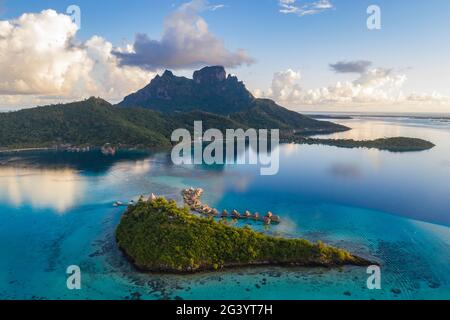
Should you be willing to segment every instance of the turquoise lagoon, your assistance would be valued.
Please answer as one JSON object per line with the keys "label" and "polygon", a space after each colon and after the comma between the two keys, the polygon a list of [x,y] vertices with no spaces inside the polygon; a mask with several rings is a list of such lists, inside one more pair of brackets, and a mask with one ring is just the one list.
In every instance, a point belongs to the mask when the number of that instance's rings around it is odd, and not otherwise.
{"label": "turquoise lagoon", "polygon": [[[402,135],[428,139],[437,145],[433,150],[415,153],[395,153],[363,149],[343,149],[325,146],[280,145],[280,172],[274,176],[259,176],[259,168],[252,166],[173,166],[168,154],[120,154],[113,159],[94,152],[82,154],[47,152],[8,153],[0,155],[0,299],[322,299],[450,299],[450,122],[442,120],[401,118],[361,118],[337,121],[353,128],[354,130],[330,136],[362,139]],[[114,232],[124,208],[113,208],[113,201],[135,199],[141,194],[157,193],[181,202],[180,189],[191,186],[201,187],[206,190],[204,201],[220,209],[234,209],[264,212],[270,210],[280,215],[284,222],[266,229],[259,225],[252,225],[257,229],[271,234],[320,240],[381,262],[382,290],[368,290],[366,284],[368,275],[365,268],[349,267],[335,269],[313,268],[250,268],[183,276],[137,273],[116,248]],[[66,268],[71,265],[79,265],[82,273],[82,290],[71,291],[66,288]]]}

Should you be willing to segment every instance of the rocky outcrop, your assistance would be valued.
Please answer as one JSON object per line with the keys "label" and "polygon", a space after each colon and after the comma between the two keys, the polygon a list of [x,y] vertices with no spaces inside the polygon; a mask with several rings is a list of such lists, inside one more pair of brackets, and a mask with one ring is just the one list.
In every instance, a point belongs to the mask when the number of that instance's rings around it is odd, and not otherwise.
{"label": "rocky outcrop", "polygon": [[210,84],[216,82],[222,82],[226,80],[226,72],[223,66],[214,66],[212,67],[206,67],[200,70],[194,72],[193,77],[194,82],[198,85],[205,84]]}
{"label": "rocky outcrop", "polygon": [[119,105],[126,107],[141,107],[148,108],[167,113],[178,112],[186,112],[194,110],[199,110],[217,114],[228,115],[232,113],[248,110],[252,107],[252,102],[255,100],[251,93],[246,89],[245,85],[234,76],[228,75],[223,67],[218,66],[204,68],[194,72],[193,79],[175,76],[171,71],[166,70],[162,76],[157,75],[146,87],[126,97]]}

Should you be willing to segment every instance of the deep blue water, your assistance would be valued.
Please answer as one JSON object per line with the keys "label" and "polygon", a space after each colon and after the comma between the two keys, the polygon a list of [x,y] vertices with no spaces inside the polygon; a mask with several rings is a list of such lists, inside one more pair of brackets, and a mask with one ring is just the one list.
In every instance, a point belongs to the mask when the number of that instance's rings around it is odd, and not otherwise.
{"label": "deep blue water", "polygon": [[[125,154],[110,158],[95,153],[81,154],[38,152],[0,154],[0,299],[119,299],[130,298],[159,299],[163,298],[210,299],[450,299],[450,123],[443,121],[404,118],[388,119],[367,119],[338,120],[355,129],[334,136],[362,139],[402,135],[427,139],[438,145],[430,151],[411,153],[394,153],[363,149],[340,149],[336,147],[281,145],[280,173],[275,176],[259,176],[259,168],[250,166],[173,166],[167,154]],[[283,223],[265,230],[259,224],[252,227],[267,233],[323,241],[379,261],[382,267],[382,290],[369,290],[366,286],[367,275],[365,268],[349,267],[334,269],[312,268],[256,268],[183,276],[141,274],[134,271],[115,246],[114,231],[124,209],[111,207],[115,200],[126,201],[153,192],[181,201],[180,190],[188,186],[202,187],[207,191],[202,200],[218,208],[258,211],[271,210],[282,217]],[[72,292],[66,288],[66,267],[79,264],[82,272],[82,290]]]}

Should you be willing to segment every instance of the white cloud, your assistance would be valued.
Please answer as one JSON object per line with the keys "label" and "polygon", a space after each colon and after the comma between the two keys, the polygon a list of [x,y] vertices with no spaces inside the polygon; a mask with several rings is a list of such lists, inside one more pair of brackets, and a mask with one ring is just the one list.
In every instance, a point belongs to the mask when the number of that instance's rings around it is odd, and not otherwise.
{"label": "white cloud", "polygon": [[406,101],[415,103],[424,104],[437,104],[446,105],[450,104],[450,97],[445,96],[438,93],[434,91],[435,92],[429,93],[418,93],[414,92],[410,94],[406,97]]}
{"label": "white cloud", "polygon": [[348,81],[338,82],[334,85],[320,88],[307,90],[305,94],[301,97],[302,103],[309,104],[338,104],[343,103],[347,104],[356,103],[392,103],[402,99],[402,93],[401,89],[406,79],[406,75],[392,75],[384,69],[376,69],[369,69],[366,73],[361,74],[359,78],[352,82]]}
{"label": "white cloud", "polygon": [[283,72],[278,72],[274,74],[271,86],[267,93],[270,97],[278,101],[286,101],[295,100],[299,98],[302,90],[298,82],[301,78],[301,73],[289,69]]}
{"label": "white cloud", "polygon": [[73,62],[84,62],[83,52],[72,46],[67,42],[77,33],[77,26],[73,24],[68,16],[58,14],[52,10],[47,10],[39,14],[24,14],[19,19],[11,21],[0,21],[0,68],[2,76],[0,80],[0,94],[27,94],[42,93],[47,94],[60,91],[67,85],[66,76],[73,77],[75,72],[71,67]]}
{"label": "white cloud", "polygon": [[75,39],[78,28],[67,15],[59,14],[53,10],[45,10],[40,13],[30,14],[24,14],[17,19],[0,21],[0,106],[32,106],[41,102],[51,102],[80,99],[92,95],[101,96],[106,99],[117,100],[129,93],[145,85],[154,74],[135,67],[120,66],[117,59],[112,53],[113,45],[101,37],[95,36],[84,43],[77,43]]}
{"label": "white cloud", "polygon": [[244,64],[252,64],[253,60],[244,50],[230,51],[226,48],[222,40],[211,33],[205,20],[198,15],[200,11],[213,8],[208,5],[207,1],[201,0],[194,0],[184,4],[166,18],[164,24],[164,28],[162,36],[160,40],[151,40],[147,34],[137,34],[133,47],[133,52],[124,53],[120,52],[115,53],[122,65],[137,66],[149,70],[155,70],[160,68],[181,69],[192,68],[207,65],[222,65],[226,67],[235,67]]}
{"label": "white cloud", "polygon": [[[202,9],[214,11],[223,8],[222,4],[211,5],[202,0],[194,0],[182,5],[165,20],[164,35],[161,41],[154,42],[141,35],[134,45],[128,45],[122,48],[116,48],[104,38],[95,35],[85,42],[81,43],[76,39],[78,29],[69,16],[60,14],[53,10],[45,10],[39,13],[26,13],[16,19],[0,21],[0,109],[11,109],[78,100],[91,96],[99,96],[113,102],[119,101],[126,95],[143,87],[155,76],[158,69],[184,67],[207,64],[223,64],[227,66],[234,66],[253,62],[244,51],[231,52],[226,49],[222,41],[211,34],[206,23],[198,14]],[[148,43],[157,44],[145,49],[157,49],[148,53],[144,48]],[[120,58],[132,60],[136,63],[121,63]],[[153,68],[141,68],[146,64],[154,62]],[[136,61],[140,59],[145,60],[143,64]]]}
{"label": "white cloud", "polygon": [[220,9],[222,9],[226,7],[224,4],[218,4],[216,5],[210,5],[209,8],[210,11],[216,11]]}
{"label": "white cloud", "polygon": [[359,70],[359,76],[353,81],[340,81],[330,86],[311,89],[306,89],[302,88],[299,82],[301,78],[300,73],[289,69],[283,72],[278,72],[274,74],[272,83],[270,88],[264,91],[260,90],[255,90],[255,95],[259,97],[266,97],[271,98],[283,105],[294,107],[304,105],[327,105],[331,106],[346,105],[363,105],[367,104],[371,105],[416,103],[425,104],[450,104],[450,98],[440,95],[435,92],[431,94],[419,93],[414,93],[407,95],[403,92],[403,86],[407,79],[406,75],[395,73],[392,69],[380,68],[371,68],[361,67],[370,63],[359,64],[355,62],[346,65],[340,72],[344,73],[350,70]]}
{"label": "white cloud", "polygon": [[302,3],[298,0],[279,0],[279,5],[280,7],[279,12],[285,14],[295,14],[301,17],[301,16],[312,15],[317,14],[330,9],[334,8],[333,4],[328,0],[319,0],[312,2]]}

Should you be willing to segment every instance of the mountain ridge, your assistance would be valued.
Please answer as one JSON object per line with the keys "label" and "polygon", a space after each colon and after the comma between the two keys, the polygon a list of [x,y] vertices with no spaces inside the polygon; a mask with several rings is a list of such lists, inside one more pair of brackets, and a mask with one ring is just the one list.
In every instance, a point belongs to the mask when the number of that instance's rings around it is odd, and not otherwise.
{"label": "mountain ridge", "polygon": [[175,112],[186,112],[194,110],[199,110],[226,115],[248,109],[255,98],[246,88],[243,82],[238,80],[236,76],[227,75],[223,66],[213,66],[203,68],[194,72],[192,79],[176,76],[171,71],[167,70],[161,76],[157,75],[148,85],[134,93],[127,96],[118,105],[124,107],[140,107],[147,108],[166,113]]}
{"label": "mountain ridge", "polygon": [[152,79],[148,85],[124,98],[117,106],[126,108],[139,107],[170,114],[198,111],[225,116],[248,127],[287,130],[308,134],[327,133],[348,130],[346,127],[330,122],[316,120],[280,106],[272,100],[255,98],[247,89],[244,83],[235,76],[226,73],[225,67],[220,66],[209,66],[194,72],[192,79],[176,76],[168,70]]}
{"label": "mountain ridge", "polygon": [[[102,99],[93,97],[82,101],[65,104],[39,107],[6,113],[0,113],[0,151],[48,148],[60,148],[65,149],[73,147],[101,147],[108,143],[123,149],[150,149],[169,148],[172,144],[170,137],[173,130],[180,128],[188,129],[192,134],[194,121],[202,121],[204,130],[215,128],[223,132],[228,129],[268,128],[266,129],[280,128],[280,142],[307,144],[322,144],[348,148],[372,148],[398,152],[427,150],[435,145],[425,140],[402,137],[364,141],[305,138],[306,135],[345,130],[329,122],[321,122],[300,115],[285,123],[283,119],[291,117],[294,112],[285,109],[280,113],[287,113],[278,118],[280,110],[273,101],[257,99],[255,108],[228,116],[197,110],[181,113],[166,114],[143,108],[123,108],[115,106]],[[299,125],[303,126],[299,129],[293,129]]]}

